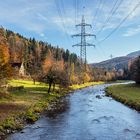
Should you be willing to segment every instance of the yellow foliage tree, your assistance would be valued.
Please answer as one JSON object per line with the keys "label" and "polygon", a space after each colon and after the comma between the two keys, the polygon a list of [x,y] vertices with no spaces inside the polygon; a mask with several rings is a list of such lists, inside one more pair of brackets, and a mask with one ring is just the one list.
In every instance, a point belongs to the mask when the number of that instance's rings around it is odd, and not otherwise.
{"label": "yellow foliage tree", "polygon": [[83,77],[83,81],[84,83],[89,82],[91,78],[90,77],[88,73],[84,72]]}
{"label": "yellow foliage tree", "polygon": [[8,45],[6,41],[6,39],[4,35],[4,29],[1,28],[0,31],[0,84],[4,81],[5,81],[6,78],[10,76],[10,72],[11,70],[9,64],[9,52]]}
{"label": "yellow foliage tree", "polygon": [[9,52],[8,45],[5,38],[3,34],[3,30],[1,28],[0,30],[0,67],[6,64],[7,62],[8,64],[9,58]]}
{"label": "yellow foliage tree", "polygon": [[75,70],[74,63],[72,63],[71,66],[70,79],[71,84],[75,84],[78,83],[78,78],[75,73]]}

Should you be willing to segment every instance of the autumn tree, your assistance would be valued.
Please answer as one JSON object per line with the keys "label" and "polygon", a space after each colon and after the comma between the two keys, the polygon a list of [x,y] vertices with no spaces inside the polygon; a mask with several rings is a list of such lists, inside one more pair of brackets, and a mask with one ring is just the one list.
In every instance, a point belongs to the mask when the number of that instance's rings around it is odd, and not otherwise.
{"label": "autumn tree", "polygon": [[84,83],[89,82],[91,78],[90,79],[90,75],[86,72],[84,72],[83,75],[83,79]]}
{"label": "autumn tree", "polygon": [[43,75],[46,75],[48,73],[54,62],[55,61],[52,54],[50,50],[49,49],[46,57],[42,65],[43,73]]}
{"label": "autumn tree", "polygon": [[68,80],[67,75],[64,70],[64,62],[63,60],[59,61],[52,60],[51,57],[48,57],[45,61],[43,68],[43,74],[42,81],[46,83],[48,83],[49,86],[48,91],[49,94],[53,85],[53,92],[55,88],[56,83],[57,85],[58,83],[60,87],[63,87],[68,85],[67,82],[68,84]]}
{"label": "autumn tree", "polygon": [[75,84],[77,81],[77,79],[75,73],[75,68],[74,63],[72,63],[70,69],[70,75],[69,73],[70,77],[70,82],[71,84]]}
{"label": "autumn tree", "polygon": [[1,85],[4,81],[5,83],[6,78],[8,78],[9,77],[11,73],[11,69],[9,63],[9,51],[7,41],[4,35],[4,29],[0,29],[0,83]]}

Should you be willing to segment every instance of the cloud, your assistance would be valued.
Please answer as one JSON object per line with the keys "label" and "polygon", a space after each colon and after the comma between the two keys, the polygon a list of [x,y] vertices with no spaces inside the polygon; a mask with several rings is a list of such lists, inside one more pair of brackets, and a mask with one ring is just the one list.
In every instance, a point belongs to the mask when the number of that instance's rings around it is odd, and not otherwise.
{"label": "cloud", "polygon": [[[81,30],[75,29],[75,20],[77,24],[81,22],[81,17],[83,13],[82,10],[84,9],[80,8],[79,8],[78,15],[77,19],[75,19],[76,15],[75,14],[75,7],[72,2],[64,0],[63,0],[64,4],[64,8],[65,10],[64,12],[62,7],[60,7],[62,13],[62,17],[59,17],[56,6],[53,0],[13,0],[15,1],[7,0],[3,1],[1,0],[0,3],[1,6],[0,11],[0,22],[3,23],[8,23],[19,27],[24,29],[26,31],[31,31],[39,34],[40,35],[47,30],[53,30],[58,31],[62,33],[66,32],[70,35],[75,33]],[[92,30],[87,28],[87,32],[88,31],[94,32],[92,31],[94,28],[94,31],[99,31],[105,22],[105,21],[109,14],[111,9],[113,0],[112,1],[112,2],[105,1],[104,5],[100,10],[98,15],[94,20],[94,16],[97,9],[98,11],[98,1],[96,1],[94,5],[93,0],[88,0],[90,1],[86,3],[85,16],[86,22],[95,25]],[[133,8],[139,1],[137,0],[128,0],[126,1],[124,0],[122,4],[117,11],[113,16],[108,24],[106,24],[105,29],[104,27],[103,32],[107,30],[114,29],[118,24]],[[130,24],[136,23],[140,23],[140,8],[138,8],[128,19],[121,27],[130,27]],[[79,1],[79,7],[83,7],[82,6],[82,2]],[[59,5],[61,5],[62,6],[60,2]]]}
{"label": "cloud", "polygon": [[125,37],[130,37],[140,33],[140,25],[139,25],[135,28],[130,28],[126,31],[127,32],[122,35]]}
{"label": "cloud", "polygon": [[[116,28],[117,25],[129,14],[138,3],[140,3],[138,0],[126,0],[128,1],[123,1],[120,6],[110,19],[108,23],[105,26],[103,30],[104,31],[109,30],[107,29],[112,29]],[[97,18],[97,23],[96,28],[97,26],[97,31],[99,31],[105,22],[108,16],[110,16],[110,12],[112,5],[112,3],[106,3],[105,8],[104,8],[100,11],[101,13],[98,19]],[[127,19],[120,28],[128,27],[132,24],[137,23],[137,25],[140,21],[140,8],[137,8]]]}
{"label": "cloud", "polygon": [[0,1],[1,8],[0,9],[0,22],[3,23],[7,23],[23,29],[26,31],[31,31],[39,34],[45,30],[47,26],[46,25],[48,14],[46,18],[41,14],[39,13],[44,13],[44,11],[48,10],[51,5],[52,1],[51,3],[50,0],[47,1],[47,2],[44,0],[37,1],[37,0],[17,0],[12,1],[11,0],[7,0],[3,1]]}

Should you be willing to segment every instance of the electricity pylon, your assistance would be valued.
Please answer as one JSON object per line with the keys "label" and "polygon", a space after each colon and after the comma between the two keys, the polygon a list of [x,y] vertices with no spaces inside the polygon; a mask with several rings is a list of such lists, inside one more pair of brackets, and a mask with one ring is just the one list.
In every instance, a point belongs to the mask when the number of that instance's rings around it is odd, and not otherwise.
{"label": "electricity pylon", "polygon": [[112,53],[110,56],[111,60],[113,57]]}
{"label": "electricity pylon", "polygon": [[86,31],[86,26],[90,26],[88,27],[92,28],[92,25],[85,23],[85,19],[83,15],[82,17],[82,22],[79,24],[75,26],[77,27],[81,27],[81,33],[73,35],[71,36],[74,37],[81,37],[81,42],[77,44],[73,45],[73,48],[75,46],[79,46],[80,48],[80,53],[81,65],[84,64],[85,66],[85,71],[86,69],[86,65],[87,61],[86,56],[87,58],[87,51],[86,53],[87,46],[91,46],[95,47],[95,45],[91,44],[86,42],[86,37],[94,36],[96,39],[96,35],[87,33],[86,33],[85,29]]}

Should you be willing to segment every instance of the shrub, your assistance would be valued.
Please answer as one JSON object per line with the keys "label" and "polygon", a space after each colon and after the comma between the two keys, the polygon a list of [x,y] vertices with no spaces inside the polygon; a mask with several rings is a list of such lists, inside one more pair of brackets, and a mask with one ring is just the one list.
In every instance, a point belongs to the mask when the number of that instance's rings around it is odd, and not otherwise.
{"label": "shrub", "polygon": [[38,118],[38,117],[33,111],[29,109],[27,113],[26,114],[26,120],[28,123],[32,123],[36,121]]}
{"label": "shrub", "polygon": [[15,126],[15,122],[13,117],[9,117],[11,118],[7,118],[4,123],[3,126],[3,128],[7,129],[12,128]]}

